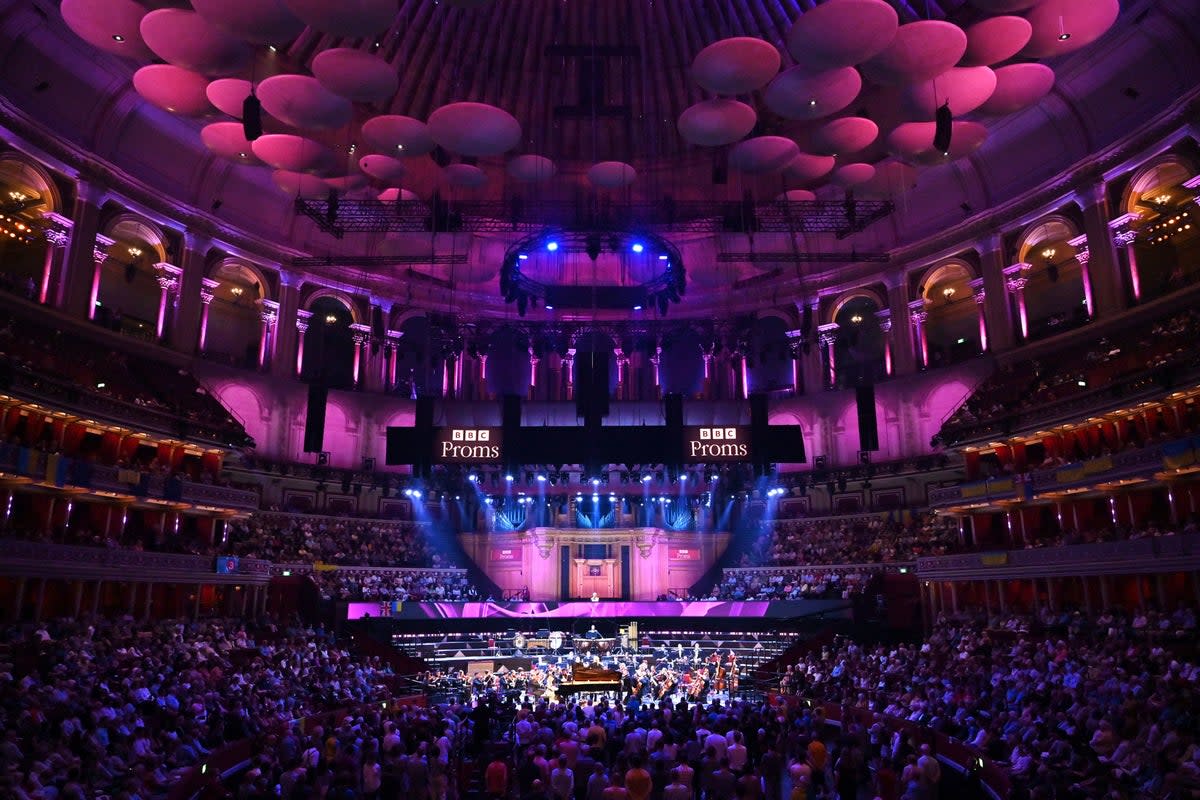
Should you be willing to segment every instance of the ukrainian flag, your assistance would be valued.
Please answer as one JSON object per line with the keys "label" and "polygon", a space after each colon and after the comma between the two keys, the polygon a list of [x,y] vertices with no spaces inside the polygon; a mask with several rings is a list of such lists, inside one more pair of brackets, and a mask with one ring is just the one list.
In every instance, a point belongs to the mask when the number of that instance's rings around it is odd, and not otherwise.
{"label": "ukrainian flag", "polygon": [[1194,439],[1169,442],[1163,445],[1163,463],[1165,468],[1172,469],[1188,466],[1196,462],[1195,452],[1193,448]]}

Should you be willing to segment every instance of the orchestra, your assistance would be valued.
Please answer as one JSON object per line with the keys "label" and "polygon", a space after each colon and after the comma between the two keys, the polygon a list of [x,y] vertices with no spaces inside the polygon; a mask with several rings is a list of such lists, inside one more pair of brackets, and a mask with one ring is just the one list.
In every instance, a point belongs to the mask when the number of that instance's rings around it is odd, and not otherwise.
{"label": "orchestra", "polygon": [[[726,653],[718,649],[704,655],[698,641],[689,650],[680,643],[672,650],[663,647],[657,655],[639,654],[615,645],[614,640],[602,639],[593,625],[585,635],[573,641],[560,632],[551,633],[541,640],[520,633],[513,637],[514,650],[519,655],[524,648],[553,649],[553,657],[542,655],[525,667],[500,666],[490,671],[467,672],[461,669],[433,670],[421,677],[432,689],[452,695],[463,701],[477,700],[489,694],[507,697],[520,702],[538,701],[563,702],[573,695],[589,696],[592,700],[618,695],[625,700],[635,698],[643,702],[664,702],[684,698],[693,703],[704,703],[716,697],[735,697],[739,692],[742,682],[736,653],[730,648]],[[590,684],[588,676],[580,680],[577,673],[614,675],[612,682]]]}

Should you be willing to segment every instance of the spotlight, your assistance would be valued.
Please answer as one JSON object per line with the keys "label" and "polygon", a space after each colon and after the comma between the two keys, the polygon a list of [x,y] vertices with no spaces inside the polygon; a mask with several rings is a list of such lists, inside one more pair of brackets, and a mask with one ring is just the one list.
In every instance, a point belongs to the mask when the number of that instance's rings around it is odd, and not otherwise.
{"label": "spotlight", "polygon": [[600,484],[600,480],[597,478],[593,478],[591,482],[593,486],[597,486]]}
{"label": "spotlight", "polygon": [[667,261],[669,257],[667,255],[663,254],[658,256],[658,260],[663,261]]}
{"label": "spotlight", "polygon": [[649,474],[644,474],[641,479],[643,483],[647,483],[651,481],[653,477]]}
{"label": "spotlight", "polygon": [[422,493],[418,490],[413,490],[412,493],[412,497],[415,499],[420,500],[422,497]]}
{"label": "spotlight", "polygon": [[553,240],[546,243],[546,249],[551,252],[554,252],[558,250],[559,246],[558,242]]}
{"label": "spotlight", "polygon": [[538,474],[537,477],[537,481],[540,482],[545,482],[547,479],[546,475],[542,474]]}
{"label": "spotlight", "polygon": [[642,253],[644,250],[644,246],[641,242],[636,242],[632,244],[631,248],[634,253]]}
{"label": "spotlight", "polygon": [[118,34],[114,34],[112,37],[113,40],[119,43],[125,42],[125,36]]}
{"label": "spotlight", "polygon": [[473,473],[468,476],[468,478],[469,482],[473,483],[477,483],[479,479],[477,475]]}
{"label": "spotlight", "polygon": [[640,305],[635,305],[633,308],[634,311],[641,311],[643,308],[643,306],[639,304]]}
{"label": "spotlight", "polygon": [[523,254],[518,254],[518,259],[521,260],[526,260],[530,257],[526,254],[521,253]]}
{"label": "spotlight", "polygon": [[512,474],[506,474],[505,477],[505,481],[507,482],[511,482],[515,479],[514,478]]}
{"label": "spotlight", "polygon": [[1062,32],[1058,37],[1058,41],[1065,41],[1071,38],[1071,34],[1066,32]]}
{"label": "spotlight", "polygon": [[679,479],[680,483],[686,483],[688,479],[688,478],[687,474],[680,474]]}
{"label": "spotlight", "polygon": [[554,310],[554,306],[546,303],[545,308],[547,310]]}

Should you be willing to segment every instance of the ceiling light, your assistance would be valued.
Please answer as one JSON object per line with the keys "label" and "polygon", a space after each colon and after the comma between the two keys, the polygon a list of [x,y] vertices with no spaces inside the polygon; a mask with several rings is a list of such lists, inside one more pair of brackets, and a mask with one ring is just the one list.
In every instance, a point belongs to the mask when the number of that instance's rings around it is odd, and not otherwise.
{"label": "ceiling light", "polygon": [[277,53],[277,47],[274,45],[268,45],[268,50],[273,53]]}
{"label": "ceiling light", "polygon": [[1062,32],[1058,37],[1058,41],[1065,41],[1071,38],[1071,34],[1066,32]]}
{"label": "ceiling light", "polygon": [[114,34],[112,37],[115,42],[121,43],[125,41],[125,36],[118,34]]}
{"label": "ceiling light", "polygon": [[404,149],[404,145],[401,143],[396,145],[398,150],[402,150]]}
{"label": "ceiling light", "polygon": [[817,103],[817,101],[814,97],[813,99],[810,99],[809,103],[810,107],[816,107]]}

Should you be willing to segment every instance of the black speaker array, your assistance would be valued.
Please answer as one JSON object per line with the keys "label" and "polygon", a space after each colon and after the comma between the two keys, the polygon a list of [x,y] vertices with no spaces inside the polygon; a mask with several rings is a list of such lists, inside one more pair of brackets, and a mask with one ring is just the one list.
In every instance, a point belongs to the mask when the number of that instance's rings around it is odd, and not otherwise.
{"label": "black speaker array", "polygon": [[609,415],[609,354],[605,352],[580,353],[574,361],[575,379],[574,383],[577,415],[585,420],[585,426],[599,425],[599,421]]}
{"label": "black speaker array", "polygon": [[327,387],[311,383],[308,388],[308,393],[304,435],[304,452],[322,452],[323,447],[328,391]]}
{"label": "black speaker array", "polygon": [[504,466],[510,473],[524,463],[521,457],[520,446],[521,437],[520,431],[522,412],[522,404],[521,397],[516,395],[504,395],[501,401]]}
{"label": "black speaker array", "polygon": [[664,466],[673,474],[678,472],[682,465],[683,451],[683,427],[684,419],[682,394],[670,393],[663,397],[667,448],[663,458]]}
{"label": "black speaker array", "polygon": [[763,393],[754,393],[749,396],[751,424],[751,451],[754,455],[752,463],[756,476],[762,476],[768,471],[771,460],[768,453],[771,449],[770,434],[768,427],[768,396]]}
{"label": "black speaker array", "polygon": [[856,401],[860,442],[860,450],[869,451],[879,451],[879,444],[876,411],[874,385],[856,387]]}
{"label": "black speaker array", "polygon": [[416,432],[414,452],[412,458],[414,476],[425,478],[429,477],[432,471],[432,463],[434,431],[434,401],[432,397],[417,397],[415,412],[414,427]]}

